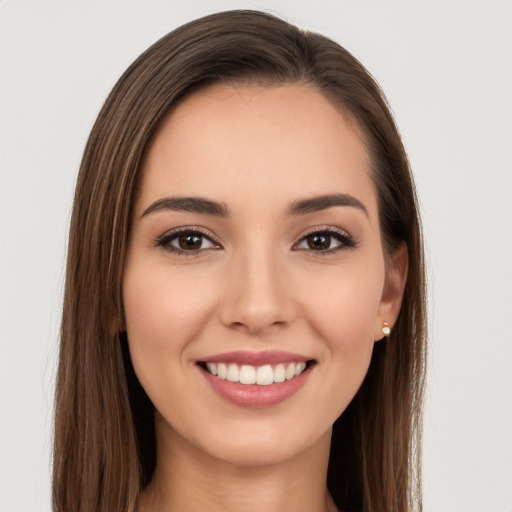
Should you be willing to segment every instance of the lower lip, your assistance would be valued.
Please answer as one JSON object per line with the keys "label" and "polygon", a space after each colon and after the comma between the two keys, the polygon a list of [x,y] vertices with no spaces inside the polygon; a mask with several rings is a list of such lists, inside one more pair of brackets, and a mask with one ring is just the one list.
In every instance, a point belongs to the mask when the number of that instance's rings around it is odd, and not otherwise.
{"label": "lower lip", "polygon": [[270,385],[259,385],[255,384],[251,385],[242,384],[221,379],[200,368],[201,373],[204,375],[208,383],[216,393],[229,402],[239,406],[257,408],[271,407],[284,401],[291,397],[301,389],[307,381],[312,367],[308,366],[301,374],[289,380],[279,383],[274,383]]}

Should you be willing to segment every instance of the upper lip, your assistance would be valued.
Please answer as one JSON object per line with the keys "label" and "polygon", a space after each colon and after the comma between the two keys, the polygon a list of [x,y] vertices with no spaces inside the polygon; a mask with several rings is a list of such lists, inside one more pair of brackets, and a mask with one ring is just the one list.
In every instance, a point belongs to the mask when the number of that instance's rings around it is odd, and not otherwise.
{"label": "upper lip", "polygon": [[240,350],[241,351],[233,351],[212,355],[198,361],[200,362],[233,363],[241,365],[261,366],[269,364],[274,364],[298,362],[307,362],[313,358],[289,352],[277,350],[272,350],[256,352]]}

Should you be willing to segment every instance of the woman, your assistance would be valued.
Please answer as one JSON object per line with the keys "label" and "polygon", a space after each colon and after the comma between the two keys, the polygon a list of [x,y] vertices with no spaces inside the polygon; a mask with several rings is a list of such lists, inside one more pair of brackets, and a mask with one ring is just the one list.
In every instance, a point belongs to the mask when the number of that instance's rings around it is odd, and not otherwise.
{"label": "woman", "polygon": [[54,510],[92,510],[364,510],[393,511],[420,508],[420,426],[425,364],[425,294],[422,242],[413,182],[400,138],[381,92],[367,71],[345,50],[323,36],[302,31],[270,15],[249,11],[232,11],[209,16],[178,28],[143,53],[120,78],[100,113],[86,147],[77,184],[70,235],[56,403],[54,463]]}

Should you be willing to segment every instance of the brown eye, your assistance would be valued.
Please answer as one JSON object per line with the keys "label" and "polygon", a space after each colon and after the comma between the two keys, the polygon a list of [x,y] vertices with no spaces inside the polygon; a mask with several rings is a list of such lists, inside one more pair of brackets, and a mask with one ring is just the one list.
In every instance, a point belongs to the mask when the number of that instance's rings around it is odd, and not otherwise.
{"label": "brown eye", "polygon": [[203,237],[195,234],[185,234],[178,237],[177,239],[180,249],[185,250],[200,250],[203,242]]}
{"label": "brown eye", "polygon": [[187,229],[172,233],[166,234],[156,240],[156,246],[177,254],[187,254],[191,255],[210,249],[220,249],[219,245],[213,242],[211,238],[199,231]]}
{"label": "brown eye", "polygon": [[307,237],[306,239],[308,247],[313,250],[328,250],[331,246],[331,236],[324,234],[314,234]]}
{"label": "brown eye", "polygon": [[328,254],[347,249],[354,248],[357,244],[348,233],[345,232],[338,229],[330,228],[312,232],[303,237],[300,241],[294,248],[296,250],[303,250],[316,252],[320,254]]}

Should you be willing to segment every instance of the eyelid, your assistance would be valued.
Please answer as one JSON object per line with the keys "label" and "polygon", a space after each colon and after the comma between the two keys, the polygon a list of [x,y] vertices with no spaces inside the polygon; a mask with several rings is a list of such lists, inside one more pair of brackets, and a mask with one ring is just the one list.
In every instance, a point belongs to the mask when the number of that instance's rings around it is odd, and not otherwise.
{"label": "eyelid", "polygon": [[[189,225],[170,229],[154,240],[154,245],[167,251],[182,255],[196,255],[207,250],[215,249],[215,250],[223,248],[216,236],[201,226]],[[170,245],[170,241],[184,234],[195,234],[207,239],[217,247],[194,250],[183,250]]]}
{"label": "eyelid", "polygon": [[[170,229],[154,240],[154,245],[167,251],[182,255],[196,255],[202,252],[213,249],[217,250],[223,248],[217,237],[207,229],[201,226],[188,225]],[[345,230],[338,227],[327,225],[311,226],[301,234],[296,243],[292,246],[292,250],[316,253],[319,255],[333,253],[342,250],[354,248],[358,242]],[[216,247],[193,250],[184,250],[170,245],[170,242],[183,234],[196,234],[209,240]],[[335,238],[340,244],[333,248],[320,251],[315,251],[312,249],[300,248],[296,247],[309,236],[316,234],[324,234]]]}
{"label": "eyelid", "polygon": [[313,226],[306,229],[300,236],[300,240],[312,234],[321,233],[333,233],[341,235],[339,236],[344,236],[348,238],[353,238],[347,230],[335,226],[329,225],[316,225],[318,226]]}
{"label": "eyelid", "polygon": [[[327,225],[321,225],[319,226],[313,226],[309,228],[302,233],[297,241],[293,246],[293,250],[301,251],[302,250],[307,252],[316,253],[316,255],[328,254],[343,250],[351,249],[357,246],[358,243],[350,233],[344,229],[335,226]],[[340,244],[334,248],[321,251],[314,251],[313,249],[299,248],[296,247],[309,236],[314,235],[315,234],[325,234],[334,238],[340,242]]]}

